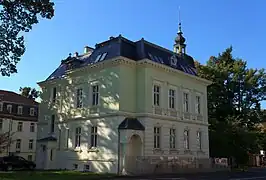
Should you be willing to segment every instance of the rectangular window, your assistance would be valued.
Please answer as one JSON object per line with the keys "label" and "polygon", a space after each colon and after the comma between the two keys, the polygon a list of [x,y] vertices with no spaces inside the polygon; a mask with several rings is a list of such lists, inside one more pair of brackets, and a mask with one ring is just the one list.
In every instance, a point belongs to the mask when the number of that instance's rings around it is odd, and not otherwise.
{"label": "rectangular window", "polygon": [[75,148],[80,147],[81,137],[81,127],[77,127],[79,128],[76,128],[75,137]]}
{"label": "rectangular window", "polygon": [[170,130],[170,149],[175,149],[176,147],[176,130],[172,128]]}
{"label": "rectangular window", "polygon": [[160,127],[154,127],[154,147],[155,149],[160,148]]}
{"label": "rectangular window", "polygon": [[30,132],[35,132],[35,124],[34,123],[30,123]]}
{"label": "rectangular window", "polygon": [[171,109],[175,109],[175,90],[171,89],[169,89],[169,108]]}
{"label": "rectangular window", "polygon": [[7,105],[7,110],[10,114],[12,111],[12,105]]}
{"label": "rectangular window", "polygon": [[66,147],[68,150],[69,146],[69,142],[70,130],[68,129],[66,129]]}
{"label": "rectangular window", "polygon": [[23,127],[23,122],[18,122],[17,131],[20,132],[22,131]]}
{"label": "rectangular window", "polygon": [[186,130],[184,132],[184,149],[187,150],[189,149],[189,132],[190,131]]}
{"label": "rectangular window", "polygon": [[50,152],[50,161],[53,161],[53,149],[51,149]]}
{"label": "rectangular window", "polygon": [[183,96],[183,102],[184,108],[184,112],[189,112],[189,98],[188,93],[184,93]]}
{"label": "rectangular window", "polygon": [[153,90],[153,97],[154,95],[153,99],[154,97],[153,101],[154,100],[153,104],[155,105],[153,106],[160,106],[160,86],[156,85],[154,85]]}
{"label": "rectangular window", "polygon": [[32,161],[33,159],[32,155],[28,155],[28,161]]}
{"label": "rectangular window", "polygon": [[56,97],[57,91],[55,86],[52,91],[52,103],[55,103],[56,101]]}
{"label": "rectangular window", "polygon": [[197,141],[198,149],[201,150],[202,148],[202,133],[203,132],[199,131],[197,133]]}
{"label": "rectangular window", "polygon": [[98,127],[95,126],[91,127],[91,147],[97,147],[97,128]]}
{"label": "rectangular window", "polygon": [[29,150],[32,150],[33,148],[33,139],[30,139],[29,142]]}
{"label": "rectangular window", "polygon": [[16,142],[16,150],[19,151],[20,151],[21,147],[21,139],[17,139]]}
{"label": "rectangular window", "polygon": [[4,103],[0,102],[0,111],[3,111],[3,104]]}
{"label": "rectangular window", "polygon": [[201,114],[201,106],[200,108],[201,104],[200,102],[201,100],[200,96],[196,96],[196,105],[195,109],[196,107],[196,112],[197,114]]}
{"label": "rectangular window", "polygon": [[0,119],[0,132],[3,128],[3,119]]}
{"label": "rectangular window", "polygon": [[61,129],[59,129],[58,132],[58,148],[60,151],[61,147]]}
{"label": "rectangular window", "polygon": [[99,85],[93,85],[92,88],[92,105],[95,106],[99,104]]}
{"label": "rectangular window", "polygon": [[34,116],[35,112],[35,109],[34,108],[30,108],[30,116]]}
{"label": "rectangular window", "polygon": [[52,115],[51,118],[50,131],[52,133],[54,133],[55,129],[55,115]]}
{"label": "rectangular window", "polygon": [[23,107],[22,106],[18,106],[18,110],[17,113],[18,115],[22,115],[23,109]]}
{"label": "rectangular window", "polygon": [[80,87],[79,90],[78,88],[76,94],[77,92],[77,102],[76,107],[78,108],[82,108],[83,106],[83,91]]}

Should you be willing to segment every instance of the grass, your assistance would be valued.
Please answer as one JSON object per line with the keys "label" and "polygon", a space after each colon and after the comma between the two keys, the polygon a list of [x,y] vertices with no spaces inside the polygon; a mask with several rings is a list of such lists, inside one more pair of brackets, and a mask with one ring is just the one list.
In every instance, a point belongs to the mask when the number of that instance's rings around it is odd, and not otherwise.
{"label": "grass", "polygon": [[0,172],[0,180],[82,180],[101,179],[106,179],[111,178],[117,176],[113,174],[98,174],[90,172],[86,172],[66,171],[38,171],[28,172],[20,171],[16,171],[14,172]]}

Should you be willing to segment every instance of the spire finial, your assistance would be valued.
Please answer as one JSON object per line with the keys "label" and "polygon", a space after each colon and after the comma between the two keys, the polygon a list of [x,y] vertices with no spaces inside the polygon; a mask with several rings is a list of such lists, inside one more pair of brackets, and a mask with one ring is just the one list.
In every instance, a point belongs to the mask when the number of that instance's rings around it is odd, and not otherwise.
{"label": "spire finial", "polygon": [[178,32],[181,33],[182,32],[181,27],[181,14],[180,7],[179,5],[178,14],[179,23],[178,26]]}

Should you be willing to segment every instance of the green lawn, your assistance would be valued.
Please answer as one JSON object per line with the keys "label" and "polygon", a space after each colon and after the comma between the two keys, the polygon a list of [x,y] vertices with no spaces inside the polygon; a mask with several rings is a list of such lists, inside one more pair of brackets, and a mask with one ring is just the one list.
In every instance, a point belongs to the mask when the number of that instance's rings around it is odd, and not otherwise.
{"label": "green lawn", "polygon": [[0,172],[0,180],[81,180],[100,179],[107,179],[116,176],[113,174],[99,174],[82,172],[66,171],[44,171],[26,172],[18,171],[16,172]]}

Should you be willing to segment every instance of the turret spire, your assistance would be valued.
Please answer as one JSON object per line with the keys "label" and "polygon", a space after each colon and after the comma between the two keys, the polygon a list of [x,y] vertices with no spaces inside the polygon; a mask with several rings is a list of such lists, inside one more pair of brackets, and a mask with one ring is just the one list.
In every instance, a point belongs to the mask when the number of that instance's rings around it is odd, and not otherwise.
{"label": "turret spire", "polygon": [[185,41],[186,39],[181,35],[183,34],[181,26],[181,21],[180,10],[180,6],[179,9],[179,18],[178,31],[176,39],[175,37],[174,51],[175,53],[184,54],[186,53],[185,48],[186,46]]}

